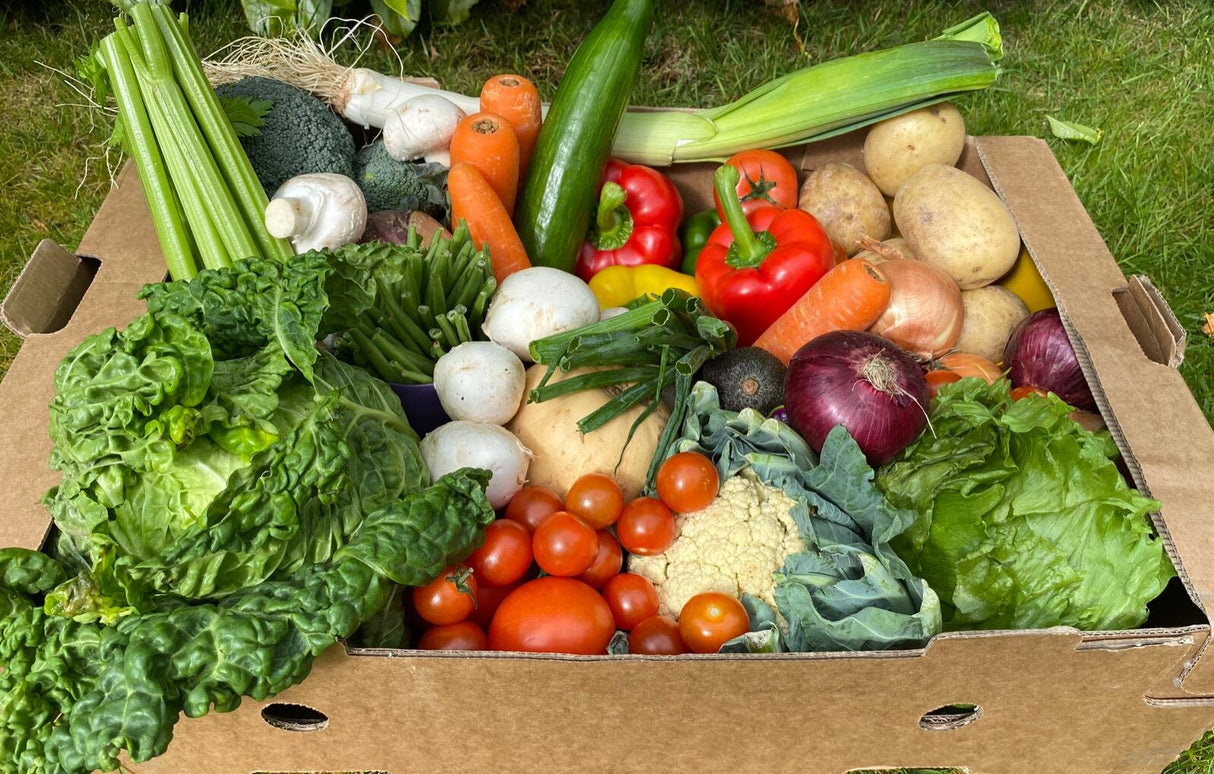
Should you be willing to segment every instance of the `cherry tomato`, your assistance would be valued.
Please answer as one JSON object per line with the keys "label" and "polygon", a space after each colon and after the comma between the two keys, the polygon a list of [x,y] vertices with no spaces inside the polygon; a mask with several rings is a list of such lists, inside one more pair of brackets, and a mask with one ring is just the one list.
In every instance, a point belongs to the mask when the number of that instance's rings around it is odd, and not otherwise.
{"label": "cherry tomato", "polygon": [[594,560],[589,568],[577,577],[597,590],[601,590],[608,581],[620,573],[623,561],[623,553],[619,542],[609,531],[601,530],[597,532],[598,542],[598,551]]}
{"label": "cherry tomato", "polygon": [[534,533],[540,522],[549,515],[563,509],[563,504],[559,495],[547,488],[538,486],[524,486],[508,503],[505,512],[505,518],[522,523],[527,529],[529,533]]}
{"label": "cherry tomato", "polygon": [[633,500],[627,505],[616,525],[616,533],[621,546],[631,553],[645,556],[649,556],[662,553],[672,545],[676,537],[677,528],[673,515],[668,507],[660,500],[648,497],[642,497]]}
{"label": "cherry tomato", "polygon": [[587,571],[598,554],[598,536],[594,529],[578,517],[565,511],[560,511],[545,518],[533,535],[533,552],[536,563],[548,574],[556,576],[575,576]]}
{"label": "cherry tomato", "polygon": [[681,452],[670,457],[662,464],[657,477],[657,495],[675,513],[688,513],[706,508],[715,498],[719,488],[719,476],[715,466],[707,457],[696,452]]}
{"label": "cherry tomato", "polygon": [[532,537],[521,523],[507,519],[499,519],[486,526],[484,543],[468,557],[467,563],[473,570],[479,582],[488,585],[509,585],[520,579],[532,564]]}
{"label": "cherry tomato", "polygon": [[471,621],[462,621],[456,623],[431,627],[424,632],[418,643],[418,648],[424,650],[485,650],[487,646],[487,637],[481,627]]}
{"label": "cherry tomato", "polygon": [[565,510],[575,514],[592,527],[597,530],[606,528],[616,521],[625,505],[621,489],[611,477],[600,473],[590,473],[582,476],[575,481],[565,498]]}
{"label": "cherry tomato", "polygon": [[658,615],[659,599],[655,586],[646,578],[632,573],[622,573],[611,579],[603,589],[602,594],[611,609],[617,628],[626,631],[633,629],[640,621]]}
{"label": "cherry tomato", "polygon": [[[798,200],[799,189],[796,169],[784,156],[772,150],[757,149],[740,151],[725,162],[739,170],[739,181],[736,188],[744,213],[748,214],[755,209],[765,206],[774,206],[786,209],[796,207]],[[724,218],[723,207],[714,191],[714,200],[719,215]]]}
{"label": "cherry tomato", "polygon": [[470,568],[459,566],[449,568],[428,585],[412,588],[412,599],[417,613],[427,622],[437,625],[452,624],[466,619],[475,607],[478,584]]}
{"label": "cherry tomato", "polygon": [[926,371],[925,376],[928,388],[929,398],[935,399],[939,390],[942,385],[959,381],[963,377],[959,374],[950,370],[936,369]]}
{"label": "cherry tomato", "polygon": [[1046,391],[1039,388],[1027,385],[1023,385],[1013,388],[1010,392],[1010,397],[1017,401],[1032,395],[1037,395],[1045,398],[1048,394]]}
{"label": "cherry tomato", "polygon": [[503,586],[482,586],[478,589],[477,606],[467,619],[476,624],[483,630],[487,631],[494,615],[503,600],[514,590],[524,582],[531,579],[525,577],[525,581]]}
{"label": "cherry tomato", "polygon": [[492,621],[489,632],[489,647],[494,650],[588,654],[603,654],[616,630],[611,610],[600,594],[586,584],[573,578],[547,576],[530,581],[516,589],[502,603]]}
{"label": "cherry tomato", "polygon": [[678,620],[679,630],[684,642],[695,653],[715,653],[727,641],[750,630],[748,614],[740,601],[730,595],[718,592],[707,592],[693,596],[683,607]]}
{"label": "cherry tomato", "polygon": [[651,655],[677,655],[687,653],[688,649],[681,636],[678,623],[666,616],[655,615],[641,621],[634,626],[629,635],[628,644],[629,653]]}

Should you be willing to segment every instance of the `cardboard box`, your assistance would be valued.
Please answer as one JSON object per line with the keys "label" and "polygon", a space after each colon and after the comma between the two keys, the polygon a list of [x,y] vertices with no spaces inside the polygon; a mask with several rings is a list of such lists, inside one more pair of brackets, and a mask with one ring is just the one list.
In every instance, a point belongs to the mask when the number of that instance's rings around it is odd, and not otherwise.
{"label": "cardboard box", "polygon": [[[1054,292],[1100,408],[1139,486],[1164,504],[1155,521],[1181,576],[1155,605],[1145,629],[1083,633],[1069,628],[941,634],[921,651],[655,658],[349,651],[338,645],[321,656],[308,680],[266,703],[247,700],[236,712],[180,722],[168,753],[134,771],[227,773],[367,770],[429,772],[717,770],[838,774],[860,768],[950,766],[977,772],[1138,772],[1156,774],[1214,722],[1214,656],[1206,655],[1212,630],[1204,607],[1214,590],[1214,433],[1175,368],[1183,352],[1183,332],[1147,279],[1124,278],[1044,142],[1026,137],[987,137],[970,141],[961,166],[994,186],[1012,210],[1025,242]],[[73,256],[49,242],[39,247],[2,308],[5,324],[28,337],[0,388],[0,477],[8,487],[0,523],[0,545],[40,546],[49,529],[49,515],[36,501],[57,479],[49,468],[48,409],[55,366],[75,343],[108,325],[123,325],[143,310],[134,293],[145,283],[163,279],[164,268],[136,176],[127,169]],[[860,137],[854,134],[788,152],[807,171],[829,159],[860,163]],[[707,164],[673,171],[692,211],[708,203]]]}

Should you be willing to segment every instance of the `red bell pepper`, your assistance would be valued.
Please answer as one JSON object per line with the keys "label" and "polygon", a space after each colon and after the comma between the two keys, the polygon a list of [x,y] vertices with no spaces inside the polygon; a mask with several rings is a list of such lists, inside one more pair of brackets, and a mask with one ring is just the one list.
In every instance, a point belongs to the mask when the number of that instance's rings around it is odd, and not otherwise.
{"label": "red bell pepper", "polygon": [[641,165],[631,165],[612,158],[604,169],[596,218],[579,253],[576,269],[577,275],[587,281],[600,270],[613,265],[633,266],[655,264],[678,269],[683,253],[678,237],[678,229],[683,213],[682,199],[673,183],[658,171]]}
{"label": "red bell pepper", "polygon": [[704,302],[714,314],[730,323],[738,330],[738,346],[750,345],[834,265],[835,252],[829,237],[814,217],[804,210],[760,207],[745,215],[735,189],[739,178],[738,170],[729,165],[722,165],[714,175],[714,189],[725,210],[725,221],[713,233],[698,256],[696,276]]}

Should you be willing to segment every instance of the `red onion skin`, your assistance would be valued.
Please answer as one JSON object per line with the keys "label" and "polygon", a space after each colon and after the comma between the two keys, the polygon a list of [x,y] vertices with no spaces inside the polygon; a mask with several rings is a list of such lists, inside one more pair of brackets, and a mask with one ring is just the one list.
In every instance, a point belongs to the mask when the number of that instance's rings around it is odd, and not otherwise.
{"label": "red onion skin", "polygon": [[[828,434],[837,424],[845,427],[874,467],[890,461],[919,436],[927,423],[928,389],[922,368],[913,357],[885,339],[866,332],[836,331],[819,336],[802,347],[790,360],[785,382],[785,404],[790,424],[819,453]],[[878,389],[862,371],[874,359],[884,360],[893,379],[888,390]]]}
{"label": "red onion skin", "polygon": [[1067,337],[1057,308],[1037,311],[1023,320],[1014,330],[1004,348],[1003,363],[1013,387],[1029,386],[1052,392],[1068,404],[1076,408],[1091,411],[1097,411],[1095,400],[1080,367],[1077,357]]}

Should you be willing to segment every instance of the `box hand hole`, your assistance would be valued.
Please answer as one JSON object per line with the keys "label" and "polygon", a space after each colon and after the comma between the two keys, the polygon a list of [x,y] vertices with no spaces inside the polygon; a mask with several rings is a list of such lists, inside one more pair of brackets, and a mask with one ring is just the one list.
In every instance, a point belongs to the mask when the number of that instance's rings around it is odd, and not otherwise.
{"label": "box hand hole", "polygon": [[264,721],[273,727],[289,731],[301,732],[322,730],[330,724],[327,715],[313,708],[297,704],[276,702],[266,705],[261,711],[261,715]]}
{"label": "box hand hole", "polygon": [[927,730],[938,731],[957,729],[973,723],[982,716],[982,708],[975,704],[958,703],[943,706],[932,710],[924,714],[919,721],[920,727]]}

